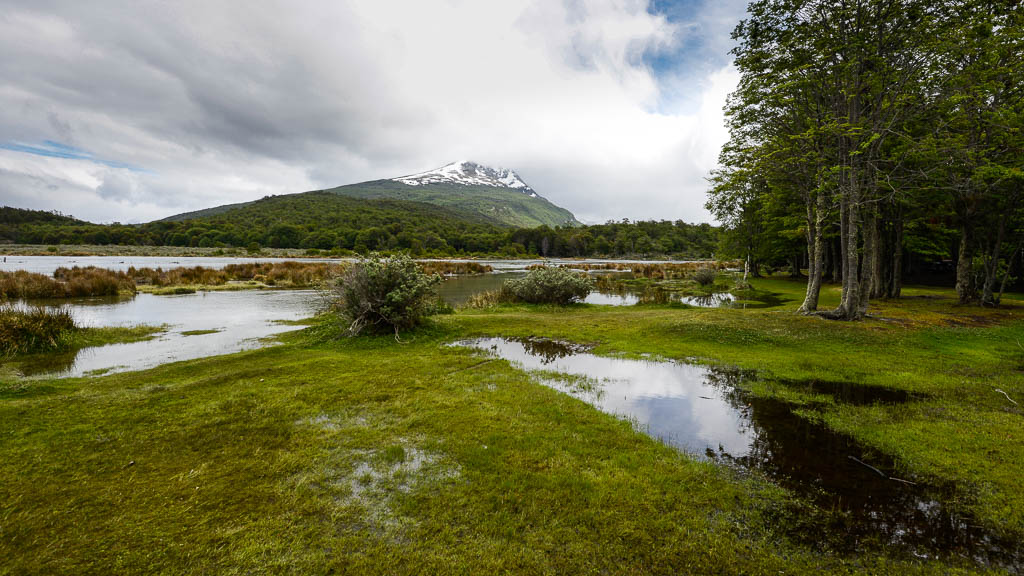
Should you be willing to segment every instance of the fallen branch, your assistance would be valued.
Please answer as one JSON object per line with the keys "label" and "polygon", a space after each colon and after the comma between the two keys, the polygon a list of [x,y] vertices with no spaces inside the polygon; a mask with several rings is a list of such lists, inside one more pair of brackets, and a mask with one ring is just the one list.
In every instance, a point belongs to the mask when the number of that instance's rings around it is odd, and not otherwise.
{"label": "fallen branch", "polygon": [[885,479],[889,479],[889,476],[884,473],[880,470],[871,465],[866,463],[851,455],[848,455],[848,459],[853,461],[866,467],[875,472],[880,476]]}
{"label": "fallen branch", "polygon": [[1006,392],[1000,389],[994,389],[995,391],[1004,395],[1008,401],[1015,405],[1019,404],[1011,398]]}
{"label": "fallen branch", "polygon": [[910,481],[894,477],[889,477],[889,481],[890,480],[898,482],[909,485],[917,485],[917,483],[915,482]]}
{"label": "fallen branch", "polygon": [[473,369],[497,360],[493,358],[491,359],[487,359],[467,367],[454,370],[447,373],[447,375],[451,375],[457,373]]}

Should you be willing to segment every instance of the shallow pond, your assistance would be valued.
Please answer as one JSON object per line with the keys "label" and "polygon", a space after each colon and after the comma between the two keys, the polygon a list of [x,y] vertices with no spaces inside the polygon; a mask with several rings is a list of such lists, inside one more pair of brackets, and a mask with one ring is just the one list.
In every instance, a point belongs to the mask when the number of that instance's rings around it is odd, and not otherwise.
{"label": "shallow pond", "polygon": [[655,289],[649,289],[645,291],[631,291],[627,289],[611,290],[604,290],[598,289],[590,293],[584,300],[584,303],[600,305],[629,306],[641,303],[657,303],[661,304],[676,303],[683,303],[691,306],[711,308],[727,306],[735,303],[735,299],[730,293],[716,293],[703,296],[685,296]]}
{"label": "shallow pond", "polygon": [[43,375],[61,377],[144,369],[166,363],[258,348],[265,345],[262,338],[302,327],[284,323],[308,318],[314,314],[320,301],[314,291],[246,291],[203,292],[185,295],[163,296],[140,294],[130,299],[81,299],[58,305],[69,310],[81,326],[167,325],[167,331],[148,341],[92,347],[65,354],[39,356],[18,364],[17,369],[27,376]]}
{"label": "shallow pond", "polygon": [[[614,358],[591,354],[582,346],[543,339],[482,338],[453,344],[475,348],[538,373],[541,382],[608,412],[635,422],[639,429],[698,458],[722,462],[741,470],[755,470],[800,495],[814,510],[813,514],[795,504],[779,521],[793,528],[793,536],[827,547],[854,550],[866,547],[897,548],[916,556],[966,557],[976,562],[1020,568],[1024,565],[1024,553],[1019,542],[1002,541],[947,505],[959,496],[952,487],[930,486],[915,478],[899,478],[893,459],[861,446],[851,438],[793,413],[792,406],[776,399],[753,396],[738,386],[743,374],[683,363]],[[832,394],[836,401],[863,404],[911,401],[911,396],[895,391],[849,384],[787,383],[779,385],[798,386],[814,393]]]}
{"label": "shallow pond", "polygon": [[[632,289],[626,286],[616,286],[610,289],[607,283],[601,283],[582,301],[588,304],[618,306],[629,306],[641,303],[683,303],[698,307],[717,307],[730,305],[736,300],[730,293],[711,294],[706,296],[684,296],[655,288],[639,289]],[[477,275],[449,276],[439,285],[438,293],[445,302],[453,306],[465,304],[473,295],[484,292],[500,290],[505,281],[526,276],[526,271],[498,271],[494,273]],[[611,276],[623,273],[601,271],[591,273],[594,275]]]}

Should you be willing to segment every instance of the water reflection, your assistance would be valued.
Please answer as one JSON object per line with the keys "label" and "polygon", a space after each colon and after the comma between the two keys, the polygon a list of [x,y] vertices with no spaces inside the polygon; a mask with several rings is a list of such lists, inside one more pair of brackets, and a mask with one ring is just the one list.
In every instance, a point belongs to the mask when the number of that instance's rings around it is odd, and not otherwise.
{"label": "water reflection", "polygon": [[[319,301],[314,291],[251,291],[203,292],[188,295],[160,296],[141,294],[130,300],[105,300],[75,301],[59,304],[70,310],[79,326],[98,326],[167,325],[167,331],[150,341],[87,348],[71,353],[42,356],[20,362],[16,368],[26,376],[39,375],[62,377],[150,368],[165,363],[253,349],[263,346],[262,338],[298,328],[281,322],[299,320],[314,315]],[[181,332],[215,330],[211,333],[186,336]]]}
{"label": "water reflection", "polygon": [[[950,486],[927,485],[919,479],[900,477],[893,459],[859,445],[850,437],[794,414],[790,405],[776,399],[753,396],[737,386],[743,373],[675,362],[660,362],[596,356],[580,346],[551,340],[486,338],[455,343],[484,350],[529,370],[541,370],[540,381],[608,412],[633,420],[647,433],[700,458],[711,459],[744,469],[761,471],[774,481],[802,495],[812,510],[790,509],[780,523],[793,528],[795,536],[834,548],[895,547],[919,556],[968,557],[982,564],[992,563],[1017,568],[1024,566],[1024,552],[1019,542],[998,538],[946,504],[967,497]],[[814,382],[796,384],[813,392],[832,393],[838,401],[849,399],[858,404],[902,402],[913,399],[903,392],[862,386]],[[570,375],[561,379],[553,373]]]}
{"label": "water reflection", "polygon": [[[682,303],[698,307],[716,307],[733,304],[734,298],[730,293],[719,293],[702,296],[686,296],[656,287],[634,288],[609,280],[600,280],[596,287],[582,302],[589,304],[619,306],[629,306],[642,303],[664,304]],[[473,295],[484,292],[500,290],[503,284],[508,280],[525,276],[525,272],[502,272],[487,274],[446,277],[438,289],[439,296],[449,305],[458,306],[466,303]],[[605,271],[602,276],[610,275]]]}
{"label": "water reflection", "polygon": [[472,296],[484,292],[500,290],[505,281],[523,277],[527,273],[521,272],[505,272],[475,275],[455,276],[445,278],[438,287],[438,294],[445,302],[452,306],[459,306],[466,303]]}

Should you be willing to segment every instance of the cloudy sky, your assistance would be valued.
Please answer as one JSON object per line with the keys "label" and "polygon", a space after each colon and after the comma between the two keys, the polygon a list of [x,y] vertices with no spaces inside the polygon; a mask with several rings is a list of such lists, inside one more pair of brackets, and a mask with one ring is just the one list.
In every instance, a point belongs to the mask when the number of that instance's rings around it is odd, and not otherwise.
{"label": "cloudy sky", "polygon": [[103,1],[0,0],[0,205],[53,210],[96,222],[142,222],[209,206],[421,172],[461,159],[514,169],[537,191],[589,223],[621,218],[711,220],[703,207],[707,176],[726,137],[721,109],[738,78],[729,61],[730,31],[743,14],[747,0],[356,0],[227,2],[152,0]]}

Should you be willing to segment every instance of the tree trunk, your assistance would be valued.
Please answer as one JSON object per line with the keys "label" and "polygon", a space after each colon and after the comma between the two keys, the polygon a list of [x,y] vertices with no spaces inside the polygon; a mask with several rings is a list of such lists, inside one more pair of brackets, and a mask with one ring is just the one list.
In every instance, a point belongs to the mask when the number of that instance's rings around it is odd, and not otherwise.
{"label": "tree trunk", "polygon": [[1021,247],[1019,242],[1018,244],[1014,249],[1009,258],[1007,263],[1007,267],[1003,275],[998,296],[996,300],[1001,302],[1001,298],[1005,290],[1007,282],[1013,266],[1014,261]]}
{"label": "tree trunk", "polygon": [[[866,234],[870,234],[871,238],[870,263],[870,287],[868,298],[880,298],[885,296],[884,281],[885,272],[883,268],[884,261],[883,254],[883,246],[879,229],[879,224],[880,216],[878,212],[874,212],[870,217],[870,229]],[[865,255],[868,256],[867,251],[867,243],[865,243]],[[865,298],[864,307],[866,304],[867,298]]]}
{"label": "tree trunk", "polygon": [[842,281],[842,275],[843,251],[840,247],[842,239],[838,238],[831,243],[832,247],[832,281],[838,283]]}
{"label": "tree trunk", "polygon": [[973,256],[970,246],[970,238],[967,224],[963,223],[961,230],[961,238],[958,253],[958,259],[956,273],[956,290],[960,303],[963,304],[970,302],[974,297],[974,289],[971,271]]}
{"label": "tree trunk", "polygon": [[859,208],[859,191],[852,181],[848,186],[841,203],[841,212],[845,212],[845,221],[841,235],[844,257],[844,265],[841,302],[839,306],[830,316],[839,319],[853,320],[861,318],[860,305],[860,284],[858,280],[858,235],[860,219]]}
{"label": "tree trunk", "polygon": [[809,253],[808,278],[808,284],[804,302],[798,310],[802,313],[807,314],[817,310],[823,271],[824,245],[825,196],[819,192],[815,211],[808,202],[808,249]]}
{"label": "tree trunk", "polygon": [[822,271],[823,281],[826,277],[830,281],[832,281],[831,273],[833,273],[832,266],[832,242],[825,242],[824,245],[822,265]]}
{"label": "tree trunk", "polygon": [[996,279],[998,272],[998,267],[1002,243],[1004,239],[1007,216],[1007,212],[1004,212],[1000,218],[994,248],[993,246],[990,262],[986,267],[980,304],[983,306],[996,306],[999,302],[993,292]]}
{"label": "tree trunk", "polygon": [[[850,201],[848,195],[844,195],[843,199],[840,203],[839,208],[839,243],[841,259],[843,263],[843,285],[840,294],[840,306],[837,310],[837,312],[843,308],[843,304],[847,298],[846,292],[851,288],[847,283],[846,277],[850,275],[850,259],[849,255],[850,249],[850,245],[847,241],[847,237],[850,233]],[[856,245],[856,239],[854,239],[854,254],[857,254]],[[857,274],[856,266],[854,266],[853,275]]]}
{"label": "tree trunk", "polygon": [[863,246],[861,262],[860,295],[857,304],[857,318],[863,317],[867,310],[869,301],[876,285],[874,276],[876,268],[878,234],[877,229],[877,215],[869,211],[864,217],[863,236]]}
{"label": "tree trunk", "polygon": [[899,298],[901,294],[902,284],[902,256],[903,250],[902,246],[903,238],[903,226],[902,211],[898,210],[894,227],[894,244],[892,248],[892,278],[889,287],[889,292],[888,296],[892,298]]}

